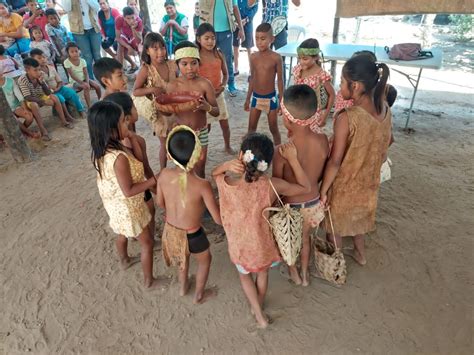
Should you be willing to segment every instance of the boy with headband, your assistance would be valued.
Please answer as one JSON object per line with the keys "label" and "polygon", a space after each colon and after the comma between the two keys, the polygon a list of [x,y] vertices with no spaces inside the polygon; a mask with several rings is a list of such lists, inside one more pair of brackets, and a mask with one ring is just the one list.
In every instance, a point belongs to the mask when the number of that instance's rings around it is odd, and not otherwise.
{"label": "boy with headband", "polygon": [[162,247],[164,259],[168,266],[179,266],[180,297],[186,295],[191,285],[188,278],[189,262],[189,255],[193,254],[196,258],[198,265],[196,276],[196,287],[193,301],[196,305],[202,303],[216,294],[215,290],[205,288],[209,272],[211,260],[210,245],[205,232],[200,224],[206,207],[216,223],[220,225],[221,221],[219,209],[209,182],[197,176],[194,169],[201,155],[201,145],[195,131],[187,126],[181,125],[176,127],[169,133],[166,144],[168,158],[176,165],[172,168],[166,168],[162,170],[158,179],[156,200],[158,205],[165,210],[166,220],[162,238]]}
{"label": "boy with headband", "polygon": [[175,59],[181,74],[177,79],[168,84],[167,89],[167,93],[182,92],[198,92],[200,96],[195,108],[191,111],[177,113],[177,124],[184,125],[191,127],[197,133],[202,149],[201,159],[196,163],[195,170],[197,175],[204,178],[205,174],[205,167],[207,155],[208,138],[207,113],[215,117],[219,117],[219,111],[216,100],[215,91],[209,80],[198,76],[200,60],[199,51],[197,47],[194,43],[187,41],[182,41],[175,47]]}
{"label": "boy with headband", "polygon": [[[306,85],[295,85],[286,89],[284,93],[281,108],[284,119],[284,124],[288,131],[288,137],[295,145],[299,162],[311,182],[311,191],[306,194],[288,197],[284,197],[284,202],[289,203],[291,207],[299,209],[304,218],[303,231],[303,243],[301,253],[301,277],[296,266],[288,266],[291,279],[298,285],[309,286],[309,264],[311,247],[310,240],[311,231],[318,226],[324,217],[323,207],[319,200],[319,182],[322,176],[325,164],[329,151],[328,139],[314,123],[318,120],[316,95],[313,89]],[[273,164],[273,176],[283,179],[291,183],[297,182],[292,169],[276,148]]]}

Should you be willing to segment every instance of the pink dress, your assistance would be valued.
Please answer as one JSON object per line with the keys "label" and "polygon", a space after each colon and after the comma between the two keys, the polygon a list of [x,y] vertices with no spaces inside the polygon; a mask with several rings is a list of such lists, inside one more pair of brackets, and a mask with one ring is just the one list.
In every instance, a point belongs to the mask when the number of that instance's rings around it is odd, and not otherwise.
{"label": "pink dress", "polygon": [[318,98],[318,111],[322,111],[328,107],[322,107],[320,100],[319,86],[323,85],[326,82],[331,82],[332,78],[329,73],[322,69],[318,73],[308,77],[302,77],[301,75],[302,69],[300,64],[297,64],[293,70],[294,80],[295,84],[305,84],[309,86],[314,89]]}
{"label": "pink dress", "polygon": [[271,187],[269,183],[268,177],[263,176],[253,183],[248,183],[241,181],[235,186],[229,185],[225,180],[225,175],[218,175],[216,179],[220,202],[220,208],[222,223],[228,239],[228,249],[231,261],[235,264],[241,266],[248,272],[259,272],[268,269],[273,263],[281,260],[278,249],[269,226],[262,215],[264,209],[271,206]]}
{"label": "pink dress", "polygon": [[335,109],[334,111],[335,113],[333,117],[337,117],[336,114],[343,109],[346,108],[352,107],[354,103],[353,99],[345,100],[344,99],[342,95],[340,90],[339,90],[336,95],[335,104],[334,103]]}

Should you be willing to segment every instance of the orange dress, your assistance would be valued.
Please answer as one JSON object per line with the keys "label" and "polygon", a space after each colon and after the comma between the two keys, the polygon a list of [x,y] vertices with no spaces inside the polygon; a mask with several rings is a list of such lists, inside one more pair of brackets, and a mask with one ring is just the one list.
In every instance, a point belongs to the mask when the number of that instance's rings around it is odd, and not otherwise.
{"label": "orange dress", "polygon": [[[383,121],[379,121],[362,108],[357,106],[344,109],[348,114],[349,128],[349,134],[345,154],[338,173],[328,193],[328,197],[335,233],[342,236],[352,236],[369,232],[375,230],[375,214],[377,206],[377,200],[380,183],[380,169],[389,146],[390,142],[392,122],[391,112],[389,108]],[[332,231],[326,218],[323,225],[327,231]]]}
{"label": "orange dress", "polygon": [[250,183],[243,181],[234,186],[228,184],[225,180],[225,175],[218,175],[216,179],[220,202],[220,209],[222,222],[228,241],[228,249],[231,261],[235,264],[241,266],[248,272],[259,272],[268,269],[273,263],[281,260],[278,249],[269,226],[262,215],[263,210],[272,205],[271,196],[271,187],[269,183],[268,177],[262,176],[257,181]]}

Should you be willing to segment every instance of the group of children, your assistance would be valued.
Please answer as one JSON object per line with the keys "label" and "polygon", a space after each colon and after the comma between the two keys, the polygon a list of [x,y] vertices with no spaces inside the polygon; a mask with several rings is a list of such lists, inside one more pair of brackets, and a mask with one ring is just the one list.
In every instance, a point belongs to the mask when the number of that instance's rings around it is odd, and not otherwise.
{"label": "group of children", "polygon": [[[310,281],[308,269],[311,251],[311,233],[322,221],[330,241],[340,244],[342,236],[354,237],[354,259],[361,265],[365,264],[364,234],[374,230],[381,167],[391,143],[391,115],[387,100],[388,67],[366,53],[357,54],[343,66],[339,96],[344,108],[334,114],[334,135],[329,139],[321,130],[337,97],[329,76],[322,67],[318,41],[314,39],[305,40],[298,49],[299,64],[295,69],[295,85],[283,90],[281,57],[271,49],[273,37],[270,24],[262,24],[256,30],[257,53],[251,55],[251,74],[245,108],[250,111],[248,131],[235,158],[220,165],[211,172],[220,197],[217,201],[209,181],[204,178],[210,124],[217,117],[223,133],[226,152],[231,153],[228,114],[223,93],[227,76],[227,68],[222,54],[216,47],[215,30],[208,24],[201,24],[197,31],[196,44],[184,40],[175,47],[174,60],[169,59],[164,40],[159,34],[151,32],[145,37],[141,57],[143,64],[137,76],[131,97],[127,92],[121,64],[110,58],[103,58],[94,64],[94,74],[105,90],[104,98],[90,107],[88,118],[93,163],[98,173],[97,184],[113,230],[118,236],[116,245],[124,269],[136,262],[127,253],[128,238],[137,238],[141,245],[141,258],[145,287],[154,288],[164,284],[153,276],[153,256],[155,203],[165,211],[165,224],[162,236],[163,257],[168,266],[175,265],[179,268],[180,295],[186,295],[189,289],[189,258],[192,253],[198,264],[194,302],[200,304],[216,293],[206,287],[211,261],[210,244],[202,225],[203,214],[208,211],[215,223],[222,225],[226,233],[230,259],[237,269],[242,287],[259,326],[265,328],[270,321],[263,311],[269,268],[278,265],[282,260],[271,230],[261,213],[280,197],[293,208],[300,211],[304,221],[300,271],[294,265],[288,269],[294,284],[308,285]],[[138,115],[147,119],[160,139],[160,173],[155,175],[148,162],[145,140],[134,131]],[[190,92],[197,92],[199,96],[191,109],[171,115],[158,110],[153,101],[162,93]],[[267,113],[273,140],[256,131],[261,110]],[[282,144],[278,127],[278,111],[282,116],[290,143]],[[334,233],[326,224],[324,216],[329,205],[334,225]],[[167,160],[175,164],[167,169]],[[277,78],[278,94],[274,91]]]}

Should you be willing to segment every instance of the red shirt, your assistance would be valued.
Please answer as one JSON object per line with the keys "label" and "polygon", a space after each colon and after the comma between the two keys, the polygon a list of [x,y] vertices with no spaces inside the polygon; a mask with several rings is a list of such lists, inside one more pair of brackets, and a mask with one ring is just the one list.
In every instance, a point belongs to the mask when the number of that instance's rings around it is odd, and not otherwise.
{"label": "red shirt", "polygon": [[[129,39],[130,41],[134,39],[134,37],[133,32],[131,28],[126,22],[123,17],[124,16],[118,16],[120,17],[116,18],[115,25],[116,30],[120,30],[122,35]],[[143,25],[142,20],[138,17],[136,17],[137,25],[136,31],[140,33],[144,32],[143,31]]]}
{"label": "red shirt", "polygon": [[[48,22],[47,18],[43,13],[43,15],[36,17],[31,25],[26,28],[30,29],[32,26],[36,25],[40,27],[43,33],[44,39],[49,40],[49,38],[45,29],[46,24],[48,24]],[[31,17],[30,14],[31,13],[26,13],[23,17],[23,23]]]}

